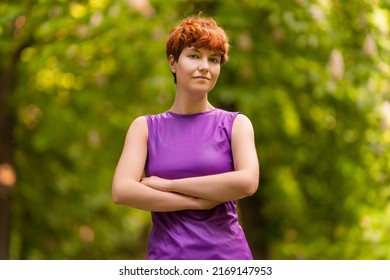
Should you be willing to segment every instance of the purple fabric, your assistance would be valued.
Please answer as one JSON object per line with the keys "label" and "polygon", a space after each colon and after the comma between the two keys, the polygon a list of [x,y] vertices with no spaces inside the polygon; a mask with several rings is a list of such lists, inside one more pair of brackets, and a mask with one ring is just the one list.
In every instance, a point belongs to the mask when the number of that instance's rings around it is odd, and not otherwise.
{"label": "purple fabric", "polygon": [[[225,111],[220,109],[215,109],[205,112],[186,115],[176,114],[168,111],[161,114],[146,116],[148,127],[148,156],[145,171],[147,176],[157,176],[168,179],[174,179],[208,175],[228,172],[234,170],[231,148],[231,131],[234,120],[238,113]],[[153,227],[150,234],[147,259],[253,259],[243,231],[237,220],[236,201],[229,201],[209,210],[187,210],[171,212],[152,212]]]}

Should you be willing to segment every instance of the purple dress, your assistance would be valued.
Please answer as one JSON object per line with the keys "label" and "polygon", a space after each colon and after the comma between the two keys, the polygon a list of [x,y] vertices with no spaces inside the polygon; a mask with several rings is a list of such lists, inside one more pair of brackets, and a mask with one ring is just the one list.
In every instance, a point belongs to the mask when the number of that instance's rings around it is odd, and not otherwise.
{"label": "purple dress", "polygon": [[[156,115],[150,115],[146,116],[148,127],[148,156],[145,169],[146,176],[157,176],[168,179],[175,179],[208,175],[228,172],[234,170],[231,148],[231,135],[233,122],[238,113],[225,111],[220,109],[214,109],[206,112],[184,115],[174,113],[169,111]],[[188,210],[169,212],[152,212],[152,219],[153,225],[149,239],[147,259],[182,259],[186,260],[193,259],[197,260],[218,259],[253,259],[245,235],[238,221],[236,206],[236,201],[230,201],[221,204],[209,210]]]}

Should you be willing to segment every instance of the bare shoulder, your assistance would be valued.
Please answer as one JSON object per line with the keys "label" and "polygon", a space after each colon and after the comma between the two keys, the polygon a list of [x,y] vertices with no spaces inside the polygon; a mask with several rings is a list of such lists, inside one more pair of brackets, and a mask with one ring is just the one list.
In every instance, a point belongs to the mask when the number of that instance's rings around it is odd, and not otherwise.
{"label": "bare shoulder", "polygon": [[128,130],[127,137],[135,136],[138,137],[147,137],[148,131],[147,122],[146,117],[142,116],[140,116],[133,120]]}
{"label": "bare shoulder", "polygon": [[238,114],[235,119],[234,121],[232,130],[233,136],[236,134],[249,133],[253,134],[253,126],[251,121],[246,115],[242,114]]}
{"label": "bare shoulder", "polygon": [[135,118],[131,124],[130,127],[143,128],[147,128],[147,124],[146,117],[144,116],[140,116],[136,118]]}
{"label": "bare shoulder", "polygon": [[235,119],[235,122],[233,123],[243,123],[250,124],[251,126],[251,121],[246,115],[242,114],[238,114]]}

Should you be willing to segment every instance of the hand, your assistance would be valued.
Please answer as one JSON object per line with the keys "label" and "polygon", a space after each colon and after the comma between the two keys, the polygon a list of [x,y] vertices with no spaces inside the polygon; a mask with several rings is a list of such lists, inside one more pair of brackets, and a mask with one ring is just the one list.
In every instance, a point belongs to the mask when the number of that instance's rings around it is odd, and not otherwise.
{"label": "hand", "polygon": [[167,192],[171,191],[170,186],[172,182],[171,180],[165,179],[156,176],[152,176],[150,177],[145,177],[141,179],[141,183],[151,188],[162,191]]}

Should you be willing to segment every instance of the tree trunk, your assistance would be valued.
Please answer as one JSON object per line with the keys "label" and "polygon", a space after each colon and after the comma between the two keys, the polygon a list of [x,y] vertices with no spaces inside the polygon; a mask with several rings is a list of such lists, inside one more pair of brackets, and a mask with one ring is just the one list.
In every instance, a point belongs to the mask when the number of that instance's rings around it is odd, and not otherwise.
{"label": "tree trunk", "polygon": [[8,189],[3,186],[0,186],[0,260],[4,260],[9,259],[10,232],[10,203],[11,205]]}
{"label": "tree trunk", "polygon": [[268,246],[264,240],[265,220],[261,213],[261,199],[257,194],[246,198],[239,201],[240,205],[240,216],[241,222],[250,246],[254,259],[269,259]]}
{"label": "tree trunk", "polygon": [[[7,56],[2,54],[4,60],[0,67],[0,167],[6,167],[8,173],[2,175],[6,177],[6,181],[0,180],[0,259],[9,259],[10,238],[11,226],[11,188],[14,184],[16,179],[16,175],[8,172],[14,172],[15,168],[13,167],[14,161],[14,141],[13,134],[15,123],[15,107],[11,99],[13,93],[15,88],[17,75],[17,65],[20,59],[20,55],[24,48],[31,44],[32,39],[29,37],[24,44],[20,44],[11,55]],[[9,178],[13,176],[14,178]]]}
{"label": "tree trunk", "polygon": [[[0,144],[0,166],[13,166],[13,153],[14,149],[13,144],[13,137],[14,117],[10,103],[9,98],[11,94],[13,86],[13,76],[11,72],[1,70],[0,73],[0,135],[1,139]],[[10,230],[11,214],[11,208],[10,187],[4,180],[0,180],[0,259],[9,259]],[[0,176],[7,176],[4,172]]]}

